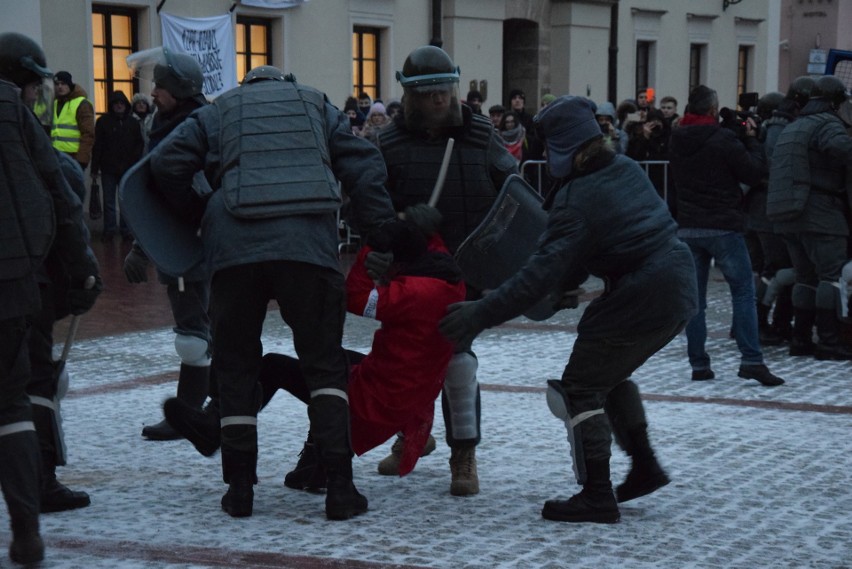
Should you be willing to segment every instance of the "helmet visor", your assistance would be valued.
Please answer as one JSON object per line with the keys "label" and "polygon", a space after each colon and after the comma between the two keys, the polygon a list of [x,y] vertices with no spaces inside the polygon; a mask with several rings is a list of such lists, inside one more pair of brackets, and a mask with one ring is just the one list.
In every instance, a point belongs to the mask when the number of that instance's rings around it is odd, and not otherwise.
{"label": "helmet visor", "polygon": [[161,46],[160,47],[152,48],[133,53],[126,58],[127,65],[135,77],[149,81],[156,81],[155,70],[158,67],[166,69],[170,67],[169,49]]}

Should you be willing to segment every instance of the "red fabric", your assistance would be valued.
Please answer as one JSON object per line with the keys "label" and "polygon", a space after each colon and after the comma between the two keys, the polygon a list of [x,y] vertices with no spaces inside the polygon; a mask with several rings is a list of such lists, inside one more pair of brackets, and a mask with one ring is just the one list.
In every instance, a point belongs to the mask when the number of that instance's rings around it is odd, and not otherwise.
{"label": "red fabric", "polygon": [[524,147],[525,138],[521,138],[514,142],[508,142],[504,140],[504,144],[508,152],[519,162],[522,160]]}
{"label": "red fabric", "polygon": [[713,125],[718,125],[718,119],[714,117],[706,115],[698,115],[686,112],[679,122],[679,126]]}
{"label": "red fabric", "polygon": [[[383,443],[401,431],[407,439],[399,474],[404,475],[413,469],[430,433],[434,415],[434,402],[442,389],[448,364],[453,352],[453,345],[438,332],[438,323],[445,314],[449,304],[464,300],[465,290],[463,282],[452,283],[436,278],[417,276],[397,276],[386,286],[376,286],[366,273],[363,262],[370,248],[363,247],[347,278],[348,306],[350,312],[363,316],[374,288],[378,294],[374,317],[383,324],[374,334],[371,353],[351,370],[349,388],[352,442],[355,453],[360,455]],[[430,243],[429,250],[448,251],[437,235]]]}

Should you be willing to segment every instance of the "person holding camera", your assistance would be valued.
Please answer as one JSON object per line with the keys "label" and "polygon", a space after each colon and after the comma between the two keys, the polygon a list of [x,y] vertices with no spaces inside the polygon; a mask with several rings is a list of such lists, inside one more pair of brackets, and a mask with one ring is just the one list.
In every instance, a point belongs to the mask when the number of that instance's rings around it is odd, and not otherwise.
{"label": "person holding camera", "polygon": [[754,283],[750,258],[744,237],[745,217],[742,184],[749,186],[757,185],[768,175],[763,145],[756,139],[756,124],[751,120],[746,120],[746,135],[741,141],[735,133],[720,126],[718,97],[716,91],[700,84],[689,95],[687,112],[672,134],[669,153],[672,171],[677,187],[677,221],[680,228],[677,234],[690,246],[698,273],[699,311],[686,326],[687,347],[693,380],[709,380],[715,377],[705,345],[707,334],[705,315],[707,286],[711,260],[720,269],[730,288],[733,308],[732,330],[741,354],[738,376],[745,379],[755,379],[767,387],[784,384],[784,380],[772,374],[764,363],[758,333]]}

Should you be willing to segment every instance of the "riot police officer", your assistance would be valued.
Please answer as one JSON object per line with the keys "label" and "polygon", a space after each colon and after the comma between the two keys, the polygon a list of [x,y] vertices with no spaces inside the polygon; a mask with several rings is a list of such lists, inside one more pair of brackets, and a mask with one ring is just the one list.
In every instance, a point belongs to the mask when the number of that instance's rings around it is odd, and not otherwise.
{"label": "riot police officer", "polygon": [[[40,488],[40,466],[39,445],[30,402],[25,391],[31,375],[26,337],[30,318],[41,309],[37,272],[51,249],[68,269],[67,305],[72,314],[82,314],[91,308],[101,288],[97,262],[87,254],[81,203],[69,199],[71,193],[49,139],[34,113],[22,102],[22,94],[36,90],[44,93],[43,82],[53,74],[47,67],[43,50],[34,40],[17,33],[0,33],[0,128],[4,142],[0,147],[1,162],[5,165],[0,183],[0,215],[0,263],[0,483],[9,511],[12,529],[11,559],[18,563],[34,563],[44,558],[44,547],[39,530]],[[88,277],[94,277],[95,285],[86,289]]]}
{"label": "riot police officer", "polygon": [[[813,353],[818,360],[852,360],[852,350],[841,342],[839,333],[840,281],[842,268],[848,259],[847,244],[849,238],[847,187],[847,167],[852,161],[852,138],[846,132],[844,123],[836,112],[848,97],[844,84],[834,76],[822,76],[815,81],[810,98],[797,119],[780,133],[773,156],[767,201],[767,214],[774,223],[775,231],[784,236],[796,274],[793,295],[795,318],[791,351],[799,355]],[[812,327],[816,323],[818,341],[815,345],[812,340]]]}
{"label": "riot police officer", "polygon": [[261,334],[269,300],[274,298],[293,333],[294,347],[311,394],[308,410],[311,436],[327,474],[326,517],[344,520],[367,511],[367,500],[353,485],[347,390],[348,367],[342,341],[345,306],[344,280],[338,258],[337,212],[341,204],[340,185],[348,193],[357,225],[365,233],[395,218],[385,187],[385,167],[374,144],[352,134],[348,118],[331,104],[321,91],[302,85],[270,65],[250,70],[241,86],[219,96],[214,103],[193,113],[151,153],[150,170],[159,190],[178,212],[195,196],[190,184],[194,173],[203,169],[210,177],[214,189],[204,207],[201,230],[207,268],[212,276],[211,313],[215,315],[213,333],[216,343],[212,364],[219,393],[223,478],[229,486],[221,507],[234,518],[252,515],[257,456],[258,375],[262,356]]}
{"label": "riot police officer", "polygon": [[[175,349],[181,361],[177,390],[177,397],[194,408],[200,408],[206,399],[209,388],[211,337],[208,310],[210,289],[209,276],[203,268],[198,267],[183,276],[183,291],[177,277],[157,271],[159,282],[165,285],[175,324]],[[127,62],[140,76],[151,75],[154,82],[152,96],[158,111],[153,121],[148,150],[152,150],[196,109],[208,104],[202,92],[203,74],[195,58],[186,54],[174,53],[165,48],[154,48],[131,55]],[[136,242],[124,261],[124,270],[129,283],[147,282],[148,258]],[[174,440],[182,437],[163,419],[159,422],[142,427],[142,436],[150,440]]]}
{"label": "riot police officer", "polygon": [[[410,53],[397,77],[404,90],[403,115],[379,132],[378,143],[387,165],[389,191],[396,210],[411,215],[429,215],[428,209],[422,206],[429,201],[449,138],[455,141],[447,176],[437,207],[443,220],[437,228],[452,253],[485,217],[505,179],[518,171],[515,162],[495,133],[491,122],[483,116],[472,113],[469,107],[461,105],[458,88],[460,70],[445,51],[435,46],[421,46]],[[452,475],[451,490],[452,495],[469,495],[479,493],[479,483],[476,467],[475,448],[480,439],[480,397],[476,373],[478,365],[475,354],[467,347],[453,356],[447,373],[442,398],[448,445],[452,448],[450,463]],[[404,442],[400,438],[394,445],[391,454],[379,464],[379,473],[396,475]],[[479,292],[468,287],[469,294],[478,296]]]}

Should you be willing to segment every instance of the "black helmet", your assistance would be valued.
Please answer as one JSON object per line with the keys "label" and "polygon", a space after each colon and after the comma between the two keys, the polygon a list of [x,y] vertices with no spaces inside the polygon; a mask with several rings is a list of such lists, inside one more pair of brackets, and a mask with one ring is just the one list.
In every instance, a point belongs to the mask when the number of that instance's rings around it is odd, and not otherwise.
{"label": "black helmet", "polygon": [[261,65],[250,70],[245,76],[242,83],[246,84],[262,80],[270,80],[283,81],[285,78],[283,72],[276,67],[269,65]]}
{"label": "black helmet", "polygon": [[445,51],[435,46],[427,45],[418,48],[411,52],[404,63],[402,71],[395,75],[403,87],[411,87],[452,82],[459,83],[459,69]]}
{"label": "black helmet", "polygon": [[0,75],[21,87],[36,81],[40,81],[54,75],[46,66],[46,61],[44,52],[37,42],[26,36],[18,33],[10,32],[0,34]]}
{"label": "black helmet", "polygon": [[756,108],[756,112],[761,119],[765,120],[771,117],[774,110],[776,110],[785,98],[783,94],[779,92],[771,92],[762,96],[758,101]]}
{"label": "black helmet", "polygon": [[195,58],[186,54],[166,51],[166,64],[157,65],[154,69],[154,82],[169,92],[176,99],[188,99],[202,95],[204,79],[200,66]]}
{"label": "black helmet", "polygon": [[787,99],[794,100],[800,107],[804,107],[811,95],[815,82],[810,76],[800,76],[791,83],[788,89],[786,96]]}
{"label": "black helmet", "polygon": [[403,101],[405,120],[408,127],[414,130],[442,127],[460,126],[463,122],[460,99],[458,91],[460,70],[445,51],[435,46],[427,45],[415,49],[407,57],[402,70],[396,73],[396,78],[404,89]]}
{"label": "black helmet", "polygon": [[817,79],[811,92],[811,98],[819,98],[827,101],[835,108],[847,100],[848,96],[845,84],[839,79],[832,75],[826,75]]}

